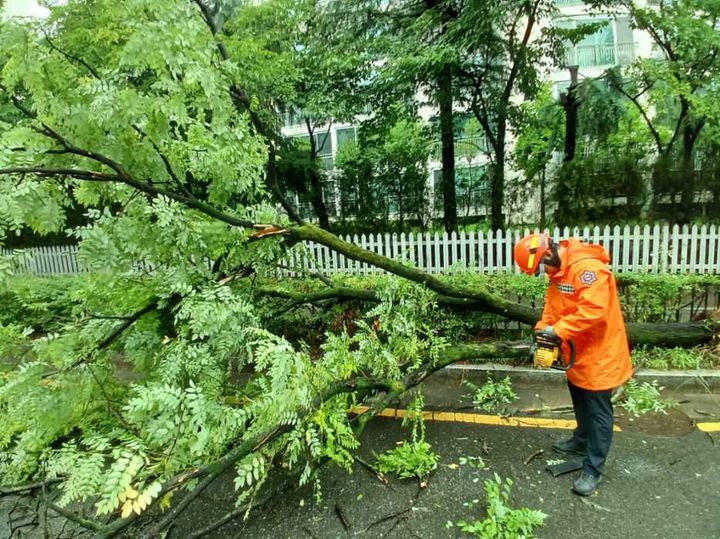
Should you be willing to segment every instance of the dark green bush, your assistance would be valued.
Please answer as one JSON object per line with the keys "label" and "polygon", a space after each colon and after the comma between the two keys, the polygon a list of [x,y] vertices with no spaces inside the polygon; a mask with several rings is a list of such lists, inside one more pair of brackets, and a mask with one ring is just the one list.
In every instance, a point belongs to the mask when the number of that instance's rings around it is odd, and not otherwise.
{"label": "dark green bush", "polygon": [[12,277],[0,285],[0,325],[14,324],[24,328],[31,328],[37,332],[47,333],[59,329],[65,321],[69,319],[74,308],[79,305],[79,300],[73,298],[72,294],[83,276],[67,276],[40,277],[24,276]]}

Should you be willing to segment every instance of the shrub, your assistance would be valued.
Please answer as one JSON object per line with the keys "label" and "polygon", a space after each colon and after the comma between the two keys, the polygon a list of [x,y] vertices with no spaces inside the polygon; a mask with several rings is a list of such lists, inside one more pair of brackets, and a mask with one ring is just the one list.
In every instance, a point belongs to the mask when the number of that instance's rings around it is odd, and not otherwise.
{"label": "shrub", "polygon": [[[543,525],[547,515],[541,511],[524,508],[514,509],[508,506],[513,481],[508,477],[503,481],[496,473],[494,479],[485,481],[484,488],[487,499],[487,516],[484,520],[471,522],[461,521],[457,522],[458,528],[463,532],[481,539],[495,538],[500,539],[522,539],[534,537],[534,529]],[[480,502],[476,499],[463,504],[467,507],[472,507]],[[448,527],[452,527],[453,523],[448,521]]]}
{"label": "shrub", "polygon": [[512,390],[510,376],[505,376],[501,381],[495,382],[488,373],[488,378],[486,383],[479,387],[471,382],[463,381],[466,386],[473,390],[473,403],[475,408],[488,411],[493,409],[502,404],[513,402],[517,397],[516,393]]}
{"label": "shrub", "polygon": [[667,413],[666,409],[675,405],[674,401],[662,399],[660,392],[665,388],[659,387],[657,381],[639,383],[634,379],[630,379],[625,386],[625,396],[622,405],[626,410],[634,414],[636,417],[649,412],[654,412]]}

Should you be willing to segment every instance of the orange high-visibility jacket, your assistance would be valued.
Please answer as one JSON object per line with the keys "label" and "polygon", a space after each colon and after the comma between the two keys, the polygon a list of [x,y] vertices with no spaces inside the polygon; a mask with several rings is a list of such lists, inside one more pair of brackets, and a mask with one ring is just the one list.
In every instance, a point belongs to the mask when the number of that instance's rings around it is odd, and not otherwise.
{"label": "orange high-visibility jacket", "polygon": [[[574,341],[576,349],[575,365],[565,373],[575,386],[591,390],[607,390],[624,384],[632,375],[632,368],[624,321],[620,307],[615,279],[607,265],[610,259],[603,246],[587,244],[575,239],[559,242],[566,249],[561,258],[561,268],[555,275],[551,276],[541,319],[536,325],[536,329],[542,329],[551,324],[560,339]],[[569,348],[564,344],[563,356],[569,359]]]}

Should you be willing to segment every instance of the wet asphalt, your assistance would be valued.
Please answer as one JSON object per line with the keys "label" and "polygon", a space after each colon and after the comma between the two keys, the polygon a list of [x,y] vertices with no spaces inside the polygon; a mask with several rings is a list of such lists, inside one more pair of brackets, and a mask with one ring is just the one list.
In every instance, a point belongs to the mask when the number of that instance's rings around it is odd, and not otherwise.
{"label": "wet asphalt", "polygon": [[[388,477],[387,485],[357,462],[351,474],[329,463],[317,471],[323,499],[318,503],[310,486],[293,487],[250,513],[247,519],[237,518],[205,536],[212,539],[339,538],[436,538],[471,537],[458,531],[457,522],[481,520],[486,517],[483,484],[497,476],[513,480],[508,503],[509,507],[537,509],[548,515],[542,528],[535,529],[535,537],[555,539],[598,538],[674,538],[693,539],[720,538],[720,430],[705,432],[700,429],[715,424],[720,429],[720,396],[716,379],[697,379],[696,373],[664,382],[664,396],[678,402],[667,414],[656,413],[635,417],[616,405],[616,423],[619,427],[598,493],[585,499],[570,491],[577,472],[554,478],[544,467],[564,457],[551,452],[551,441],[569,436],[569,429],[532,427],[533,421],[511,422],[519,417],[558,419],[559,425],[572,420],[569,396],[562,376],[542,377],[510,372],[519,399],[494,411],[508,418],[506,425],[489,425],[446,420],[427,420],[426,437],[441,461],[422,489],[417,480]],[[0,498],[0,538],[12,538],[76,537],[74,528],[49,512],[45,523],[37,517],[38,498]],[[184,539],[234,509],[235,497],[232,473],[220,478],[203,493],[175,523],[166,537]],[[464,379],[479,385],[487,378],[487,370],[459,370],[438,374],[423,386],[427,409],[475,415],[470,398]],[[374,462],[375,455],[410,437],[409,428],[403,428],[399,419],[382,417],[371,422],[364,433],[359,455],[365,462]],[[479,460],[483,459],[480,468],[462,463]],[[490,373],[497,378],[508,374],[502,369]],[[140,537],[135,530],[125,537]],[[392,405],[401,409],[402,401]],[[435,417],[448,419],[447,413]]]}
{"label": "wet asphalt", "polygon": [[[440,464],[422,489],[416,480],[390,477],[387,485],[358,463],[350,474],[330,464],[318,472],[323,496],[321,503],[314,501],[311,487],[295,488],[251,513],[247,520],[236,519],[206,537],[216,538],[339,538],[356,537],[425,538],[467,537],[448,523],[485,519],[483,483],[497,476],[512,479],[509,507],[537,509],[548,515],[542,528],[536,529],[536,537],[557,539],[598,538],[676,538],[693,539],[720,538],[720,432],[702,432],[698,426],[720,421],[720,395],[706,389],[707,384],[686,378],[663,392],[680,403],[666,414],[657,413],[636,417],[615,406],[616,423],[622,431],[615,433],[613,447],[597,494],[584,499],[570,491],[577,472],[554,478],[545,468],[548,462],[564,458],[551,450],[551,441],[568,436],[570,430],[524,426],[496,426],[445,421],[427,421],[427,439],[440,457]],[[520,398],[498,412],[505,415],[572,419],[572,413],[562,409],[570,403],[562,378],[540,385],[532,380],[518,378],[514,386]],[[222,516],[232,505],[232,481],[227,478],[219,482],[180,519],[170,537],[180,538]],[[468,390],[462,384],[463,375],[481,383],[487,373],[439,376],[424,389],[428,409],[457,410],[470,414]],[[371,423],[363,436],[360,456],[367,462],[374,462],[374,454],[387,450],[411,435],[399,419],[379,418]],[[463,458],[480,457],[485,465],[480,468],[461,464]],[[475,506],[465,504],[477,499]]]}

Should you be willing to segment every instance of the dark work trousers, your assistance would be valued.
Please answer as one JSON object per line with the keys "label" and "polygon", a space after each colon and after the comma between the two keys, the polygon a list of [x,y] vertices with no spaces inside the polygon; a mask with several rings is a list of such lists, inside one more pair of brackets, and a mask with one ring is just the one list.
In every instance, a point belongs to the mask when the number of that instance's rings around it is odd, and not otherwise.
{"label": "dark work trousers", "polygon": [[583,463],[583,471],[597,477],[601,475],[605,461],[611,446],[613,431],[613,408],[611,400],[612,390],[594,391],[577,387],[568,380],[568,385],[572,399],[577,426],[573,436],[577,441],[586,445],[587,453]]}

